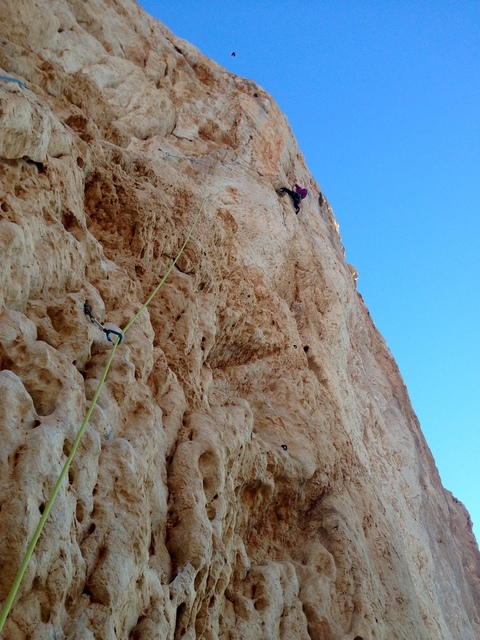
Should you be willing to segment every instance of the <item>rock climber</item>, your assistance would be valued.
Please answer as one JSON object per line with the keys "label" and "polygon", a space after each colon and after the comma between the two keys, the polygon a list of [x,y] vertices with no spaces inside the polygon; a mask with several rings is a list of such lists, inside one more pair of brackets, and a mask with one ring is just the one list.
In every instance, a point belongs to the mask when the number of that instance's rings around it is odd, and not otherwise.
{"label": "rock climber", "polygon": [[295,183],[293,191],[285,187],[283,187],[277,190],[277,193],[283,194],[284,193],[288,193],[292,199],[296,214],[298,214],[300,210],[300,203],[308,194],[308,190],[302,187]]}
{"label": "rock climber", "polygon": [[295,192],[300,194],[302,200],[308,195],[308,191],[307,189],[300,186],[299,186],[296,182],[294,186]]}

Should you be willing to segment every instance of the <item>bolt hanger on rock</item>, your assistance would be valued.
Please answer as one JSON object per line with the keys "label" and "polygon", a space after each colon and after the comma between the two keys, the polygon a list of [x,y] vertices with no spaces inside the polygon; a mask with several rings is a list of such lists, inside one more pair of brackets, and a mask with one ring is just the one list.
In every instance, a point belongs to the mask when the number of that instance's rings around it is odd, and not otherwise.
{"label": "bolt hanger on rock", "polygon": [[88,301],[85,301],[84,306],[84,311],[85,315],[89,318],[91,322],[97,326],[104,332],[106,336],[108,341],[114,344],[114,340],[112,339],[111,335],[117,336],[118,340],[117,339],[118,344],[122,343],[124,336],[120,328],[116,325],[112,323],[102,323],[94,317],[92,308]]}

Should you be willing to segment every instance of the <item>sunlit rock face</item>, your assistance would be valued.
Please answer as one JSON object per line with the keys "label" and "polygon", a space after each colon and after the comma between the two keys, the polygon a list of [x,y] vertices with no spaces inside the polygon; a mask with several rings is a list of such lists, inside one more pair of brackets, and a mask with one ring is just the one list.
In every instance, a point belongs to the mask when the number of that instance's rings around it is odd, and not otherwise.
{"label": "sunlit rock face", "polygon": [[[0,599],[3,603],[100,380],[111,346],[102,330],[83,314],[87,299],[97,319],[124,327],[161,280],[180,248],[201,207],[197,228],[166,283],[128,332],[114,359],[99,400],[28,568],[2,635],[7,640],[219,639],[224,640],[478,640],[480,636],[480,559],[467,511],[442,485],[395,363],[355,288],[356,269],[346,263],[334,215],[308,170],[288,124],[272,98],[253,82],[231,75],[149,17],[131,0],[3,0],[0,6],[0,72],[25,84],[0,80],[0,507]],[[296,217],[290,197],[275,191],[296,181],[310,189]]]}

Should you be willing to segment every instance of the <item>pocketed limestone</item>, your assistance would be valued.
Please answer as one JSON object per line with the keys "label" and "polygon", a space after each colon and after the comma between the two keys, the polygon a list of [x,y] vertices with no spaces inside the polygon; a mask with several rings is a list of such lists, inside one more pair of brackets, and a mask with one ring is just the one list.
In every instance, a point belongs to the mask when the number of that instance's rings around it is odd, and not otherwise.
{"label": "pocketed limestone", "polygon": [[[306,165],[286,119],[273,100],[255,82],[232,75],[148,16],[132,0],[57,0],[45,8],[35,0],[5,1],[0,8],[0,74],[19,78],[26,86],[0,81],[0,520],[0,605],[7,596],[27,546],[101,380],[111,347],[101,328],[83,313],[87,300],[97,321],[124,327],[167,273],[199,212],[194,233],[156,297],[124,335],[70,469],[35,550],[3,632],[5,640],[127,640],[178,639],[277,640],[477,640],[480,636],[480,557],[467,511],[442,485],[396,364],[356,290],[356,269],[346,261],[334,214]],[[297,218],[289,199],[274,190],[295,180],[310,189]]]}

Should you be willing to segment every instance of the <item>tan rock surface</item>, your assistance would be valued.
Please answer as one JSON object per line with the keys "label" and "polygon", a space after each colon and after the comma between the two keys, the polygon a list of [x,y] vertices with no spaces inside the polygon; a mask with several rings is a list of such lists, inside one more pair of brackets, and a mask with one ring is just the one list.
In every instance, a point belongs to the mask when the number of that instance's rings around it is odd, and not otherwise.
{"label": "tan rock surface", "polygon": [[[355,288],[356,270],[345,261],[335,219],[327,202],[318,205],[318,185],[309,173],[286,120],[271,97],[253,82],[231,75],[141,11],[131,0],[3,0],[0,4],[0,74],[20,79],[27,87],[0,80],[0,394],[0,602],[6,598],[26,548],[95,392],[111,347],[98,327],[88,321],[82,307],[88,299],[97,318],[124,326],[156,286],[182,244],[203,198],[208,197],[193,237],[161,291],[129,331],[118,350],[88,428],[29,565],[2,636],[8,640],[220,639],[225,640],[478,640],[480,636],[480,557],[466,510],[442,485],[395,363]],[[312,192],[296,218],[289,197],[279,198],[274,189],[296,179]]]}

